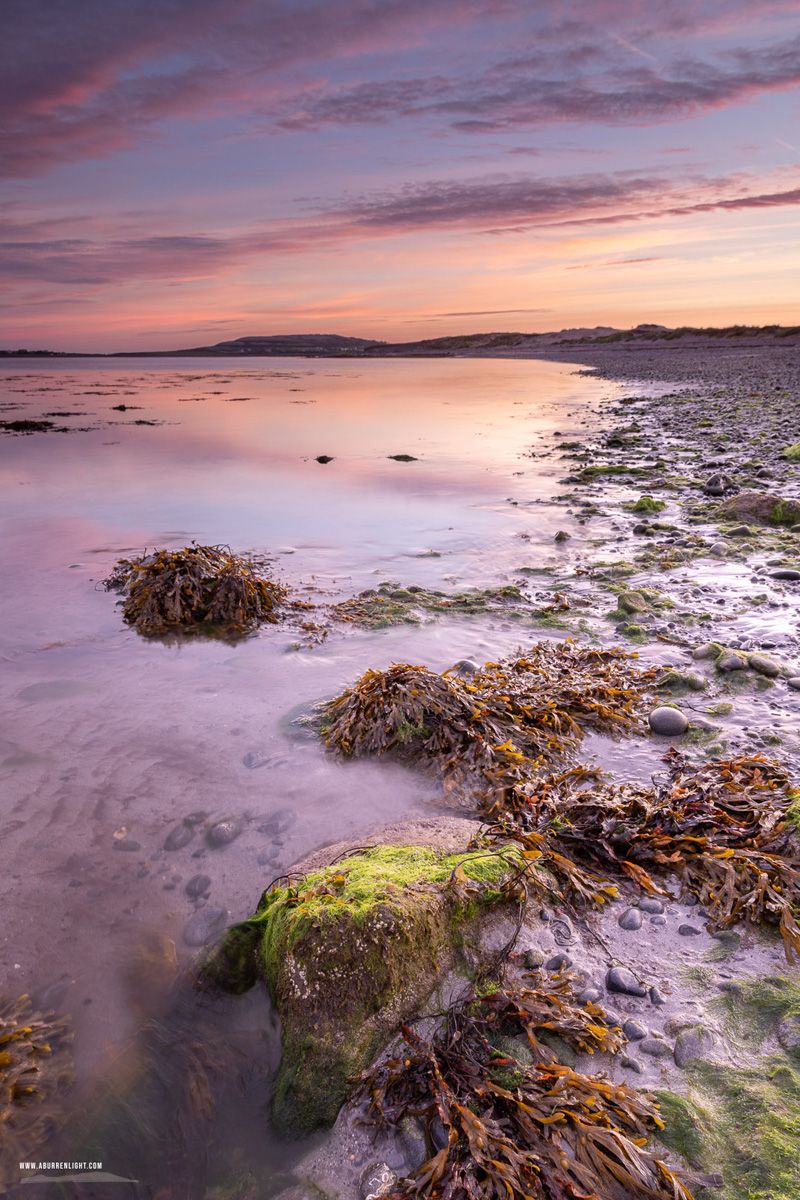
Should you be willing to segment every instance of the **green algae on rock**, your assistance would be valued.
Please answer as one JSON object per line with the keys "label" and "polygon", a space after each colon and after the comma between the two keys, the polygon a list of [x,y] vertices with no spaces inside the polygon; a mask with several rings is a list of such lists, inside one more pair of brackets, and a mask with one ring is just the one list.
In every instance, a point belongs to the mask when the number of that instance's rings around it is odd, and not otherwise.
{"label": "green algae on rock", "polygon": [[193,544],[180,550],[156,550],[131,559],[120,560],[104,583],[105,589],[123,593],[123,619],[143,635],[158,636],[178,629],[187,630],[218,627],[233,633],[245,633],[260,623],[277,621],[276,610],[286,595],[286,589],[265,577],[265,560],[249,555],[236,555],[227,545],[202,546]]}
{"label": "green algae on rock", "polygon": [[800,502],[793,500],[758,492],[741,492],[727,499],[718,509],[719,516],[727,520],[743,521],[768,526],[791,526],[800,521]]}
{"label": "green algae on rock", "polygon": [[442,855],[428,847],[377,845],[297,880],[285,879],[263,895],[253,919],[233,927],[202,969],[205,977],[229,990],[240,991],[263,976],[282,1021],[283,1053],[273,1092],[272,1114],[274,1127],[283,1135],[298,1135],[332,1124],[348,1093],[347,1078],[367,1065],[404,1020],[416,1014],[441,979],[482,908],[506,897],[504,886],[533,870],[518,847],[498,846],[482,851]]}

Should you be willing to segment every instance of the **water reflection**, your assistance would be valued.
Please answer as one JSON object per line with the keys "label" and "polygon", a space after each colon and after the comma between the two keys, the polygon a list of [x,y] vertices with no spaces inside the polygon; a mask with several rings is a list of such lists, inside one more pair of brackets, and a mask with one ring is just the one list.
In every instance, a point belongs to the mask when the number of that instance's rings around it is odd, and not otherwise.
{"label": "water reflection", "polygon": [[[221,542],[270,554],[276,574],[313,599],[348,595],[388,577],[429,587],[497,584],[522,561],[540,564],[552,556],[556,517],[541,502],[558,490],[558,465],[545,471],[523,453],[553,433],[577,431],[591,401],[613,393],[612,385],[574,377],[561,365],[517,361],[445,360],[340,363],[288,360],[279,367],[183,361],[79,363],[65,360],[27,366],[0,363],[0,402],[33,419],[49,411],[81,412],[58,421],[87,432],[0,436],[4,610],[0,695],[5,713],[0,749],[0,830],[8,867],[3,880],[4,938],[0,966],[6,992],[39,991],[72,1015],[79,1080],[76,1121],[90,1118],[111,1047],[122,1079],[146,1078],[148,1120],[160,1127],[179,1077],[200,1078],[183,1049],[196,1043],[202,1070],[220,1077],[223,1101],[199,1122],[211,1156],[241,1124],[241,1170],[251,1161],[268,1174],[278,1168],[265,1148],[261,1101],[276,1047],[264,996],[228,1002],[167,991],[132,997],[130,965],[140,954],[144,929],[175,946],[177,972],[219,921],[247,916],[270,878],[313,848],[438,808],[438,791],[429,780],[386,762],[333,763],[313,740],[291,738],[286,714],[335,693],[367,668],[408,660],[444,670],[463,657],[495,658],[515,648],[517,630],[475,620],[336,637],[314,650],[296,651],[286,630],[271,627],[237,646],[201,641],[164,645],[143,641],[122,624],[114,597],[95,588],[118,558],[154,545]],[[168,1117],[178,1121],[191,1195],[202,1195],[212,1176],[176,1108]],[[130,1168],[117,1132],[108,1132],[107,1169],[144,1178],[144,1159]],[[217,843],[208,833],[222,820],[235,824],[236,837]],[[244,1067],[218,1068],[213,1056],[221,1043]],[[185,1170],[160,1158],[150,1180]],[[163,1078],[141,1066],[162,1059]],[[169,838],[175,828],[192,829],[191,838]],[[223,1099],[243,1088],[248,1103]],[[243,1111],[255,1114],[250,1137]]]}

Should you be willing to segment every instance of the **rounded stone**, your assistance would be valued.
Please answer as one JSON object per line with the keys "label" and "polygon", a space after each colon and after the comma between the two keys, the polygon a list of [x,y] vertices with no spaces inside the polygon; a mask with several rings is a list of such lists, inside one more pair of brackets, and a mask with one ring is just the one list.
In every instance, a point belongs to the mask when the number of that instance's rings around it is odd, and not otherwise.
{"label": "rounded stone", "polygon": [[662,1058],[668,1057],[673,1055],[673,1048],[667,1043],[658,1038],[652,1037],[647,1037],[638,1043],[640,1051],[653,1057]]}
{"label": "rounded stone", "polygon": [[780,675],[780,665],[765,655],[753,653],[748,655],[748,665],[756,672],[769,678],[775,678]]}
{"label": "rounded stone", "polygon": [[723,558],[727,556],[729,548],[727,544],[723,541],[718,541],[711,546],[709,552],[712,555],[716,557]]}
{"label": "rounded stone", "polygon": [[544,956],[541,950],[537,948],[530,948],[525,954],[525,964],[528,969],[538,969],[544,964]]}
{"label": "rounded stone", "polygon": [[118,851],[124,851],[133,852],[141,850],[141,843],[129,837],[124,837],[114,841],[113,848]]}
{"label": "rounded stone", "polygon": [[667,706],[661,706],[651,712],[648,719],[652,732],[661,736],[679,736],[686,732],[689,722],[685,714],[678,709]]}
{"label": "rounded stone", "polygon": [[163,847],[164,851],[176,851],[187,845],[192,839],[194,835],[194,829],[182,823],[171,830],[164,842]]}
{"label": "rounded stone", "polygon": [[676,1040],[674,1051],[674,1060],[677,1066],[682,1068],[693,1059],[706,1057],[709,1050],[714,1046],[714,1036],[703,1026],[700,1025],[681,1031]]}
{"label": "rounded stone", "polygon": [[557,971],[568,968],[572,966],[572,960],[570,956],[564,953],[558,953],[547,960],[545,966],[548,971]]}
{"label": "rounded stone", "polygon": [[651,1004],[657,1007],[664,1006],[665,1000],[657,987],[653,986],[649,989],[648,994]]}
{"label": "rounded stone", "polygon": [[479,671],[479,666],[474,660],[466,659],[461,659],[455,665],[454,670],[463,675],[471,675]]}
{"label": "rounded stone", "polygon": [[554,541],[559,542],[564,542],[570,540],[571,536],[568,532],[561,530],[556,533],[554,537]]}
{"label": "rounded stone", "polygon": [[648,896],[642,896],[638,902],[638,906],[641,911],[650,914],[660,914],[664,912],[664,904],[659,898]]}
{"label": "rounded stone", "polygon": [[189,897],[194,899],[198,898],[207,892],[211,885],[211,878],[204,874],[197,874],[190,879],[185,886],[185,892]]}
{"label": "rounded stone", "polygon": [[623,930],[630,931],[634,931],[640,929],[643,923],[643,915],[638,909],[630,908],[621,914],[618,920],[618,924]]}
{"label": "rounded stone", "polygon": [[206,835],[207,843],[213,847],[221,847],[229,844],[237,838],[242,831],[241,822],[230,818],[222,820],[211,826]]}
{"label": "rounded stone", "polygon": [[800,571],[793,569],[786,568],[773,571],[771,574],[773,578],[777,580],[792,581],[800,580]]}
{"label": "rounded stone", "polygon": [[678,928],[678,934],[685,937],[700,936],[703,931],[686,923],[682,923]]}
{"label": "rounded stone", "polygon": [[646,996],[646,990],[638,981],[631,971],[623,967],[613,967],[608,970],[606,977],[606,986],[609,992],[620,993],[640,997]]}
{"label": "rounded stone", "polygon": [[667,924],[667,920],[666,917],[660,914],[656,914],[649,918],[649,923],[654,926],[663,926]]}
{"label": "rounded stone", "polygon": [[711,643],[706,643],[692,650],[692,656],[693,660],[698,661],[705,660],[716,656],[717,650]]}
{"label": "rounded stone", "polygon": [[577,1000],[578,1004],[582,1006],[599,1001],[602,997],[601,991],[594,987],[588,987],[579,993]]}
{"label": "rounded stone", "polygon": [[639,1022],[633,1019],[628,1019],[623,1026],[623,1032],[630,1041],[639,1041],[646,1037],[648,1033],[647,1028]]}
{"label": "rounded stone", "polygon": [[258,831],[267,834],[278,835],[287,831],[296,822],[297,816],[293,809],[287,808],[282,808],[277,810],[266,819],[263,823],[258,826]]}
{"label": "rounded stone", "polygon": [[793,676],[787,679],[787,685],[791,688],[795,690],[800,690],[800,675],[798,676]]}
{"label": "rounded stone", "polygon": [[645,1070],[644,1064],[638,1059],[628,1056],[622,1056],[621,1061],[622,1067],[633,1071],[638,1074],[643,1074]]}
{"label": "rounded stone", "polygon": [[747,665],[747,661],[739,654],[729,651],[721,653],[716,663],[717,669],[723,672],[729,672],[746,669]]}

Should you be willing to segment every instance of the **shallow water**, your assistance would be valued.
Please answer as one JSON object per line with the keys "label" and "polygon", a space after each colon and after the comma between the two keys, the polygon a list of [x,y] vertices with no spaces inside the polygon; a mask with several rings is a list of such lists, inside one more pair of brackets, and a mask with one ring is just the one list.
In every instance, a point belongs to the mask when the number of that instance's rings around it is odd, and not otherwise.
{"label": "shallow water", "polygon": [[[403,816],[441,811],[437,790],[429,781],[390,763],[333,764],[314,741],[295,734],[286,714],[340,691],[365,669],[405,660],[444,670],[464,655],[486,660],[513,650],[519,639],[512,625],[481,618],[366,633],[346,629],[314,648],[297,649],[292,631],[272,626],[236,646],[198,640],[173,646],[143,640],[122,624],[114,596],[97,587],[119,557],[156,546],[222,542],[271,556],[275,573],[313,602],[349,595],[386,579],[449,588],[498,584],[516,567],[558,562],[559,510],[548,505],[561,469],[529,456],[554,436],[590,430],[616,385],[577,377],[570,366],[530,361],[179,360],[0,362],[2,418],[48,418],[75,431],[0,437],[4,619],[0,635],[4,721],[0,737],[1,829],[7,869],[2,878],[4,925],[0,965],[6,993],[27,991],[73,1016],[78,1077],[88,1082],[110,1045],[123,1046],[155,1004],[150,979],[169,975],[159,935],[175,941],[179,965],[193,955],[198,912],[222,922],[248,915],[271,878],[312,848],[372,830]],[[243,832],[232,844],[215,850],[204,841],[202,821],[187,846],[163,850],[168,833],[191,812],[238,819]],[[245,1010],[268,1071],[277,1043],[264,997]],[[263,1134],[262,1107],[241,1106],[257,1119],[257,1171],[270,1173],[281,1155]],[[183,889],[197,873],[211,877],[207,900],[192,901]],[[279,830],[261,828],[277,810],[289,810]],[[106,1170],[131,1169],[108,1152]],[[415,462],[392,461],[393,454],[413,454]]]}

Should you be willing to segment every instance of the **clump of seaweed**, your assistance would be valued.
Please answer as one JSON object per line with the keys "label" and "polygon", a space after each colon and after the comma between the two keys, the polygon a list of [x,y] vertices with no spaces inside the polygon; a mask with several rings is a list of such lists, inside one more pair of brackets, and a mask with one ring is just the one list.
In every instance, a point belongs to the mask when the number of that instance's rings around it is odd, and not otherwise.
{"label": "clump of seaweed", "polygon": [[287,594],[285,588],[265,576],[265,559],[250,555],[238,555],[225,545],[203,546],[194,544],[179,550],[156,550],[131,559],[121,559],[103,584],[105,589],[123,593],[123,618],[143,635],[156,636],[180,629],[185,631],[210,626],[235,634],[245,634],[261,623],[278,621],[277,610]]}
{"label": "clump of seaweed", "polygon": [[[561,1064],[536,1035],[550,1029],[579,1052],[616,1051],[624,1040],[608,1016],[595,1003],[582,1008],[572,1003],[572,976],[567,972],[527,989],[500,984],[473,988],[449,1009],[444,1021],[428,1041],[406,1026],[401,1029],[407,1048],[403,1056],[380,1062],[354,1078],[356,1098],[366,1102],[366,1121],[380,1128],[397,1125],[406,1116],[421,1118],[425,1128],[428,1158],[413,1174],[399,1182],[392,1200],[420,1197],[440,1200],[596,1200],[599,1196],[630,1200],[691,1200],[691,1193],[657,1155],[644,1147],[649,1131],[663,1127],[652,1097],[598,1075],[588,1076]],[[528,1067],[507,1051],[514,1038],[527,1039],[536,1063]]]}
{"label": "clump of seaweed", "polygon": [[[691,764],[674,747],[665,757],[668,764],[667,778],[653,786],[608,784],[591,789],[576,790],[581,773],[573,771],[546,780],[529,800],[535,817],[530,833],[518,832],[517,836],[532,849],[548,852],[559,874],[557,849],[594,869],[619,873],[649,892],[667,894],[650,873],[676,875],[683,895],[695,897],[710,913],[710,928],[720,931],[740,922],[778,924],[789,961],[800,959],[800,929],[792,909],[800,900],[800,843],[791,816],[793,794],[785,768],[759,755]],[[504,837],[515,835],[507,819],[496,827]]]}
{"label": "clump of seaweed", "polygon": [[34,1011],[29,997],[24,995],[15,1001],[0,998],[0,1186],[12,1183],[3,1174],[3,1164],[9,1165],[27,1160],[66,1119],[62,1095],[74,1080],[70,1043],[73,1035],[68,1031],[68,1019]]}
{"label": "clump of seaweed", "polygon": [[656,672],[636,670],[626,652],[583,647],[569,640],[542,642],[499,663],[489,663],[465,681],[450,672],[438,674],[420,666],[397,664],[383,672],[368,670],[352,688],[330,702],[324,710],[322,733],[327,746],[346,758],[391,753],[438,771],[448,792],[474,790],[483,812],[527,810],[530,784],[543,769],[573,752],[587,729],[614,735],[646,730],[642,719],[647,710],[643,688],[652,683]]}

